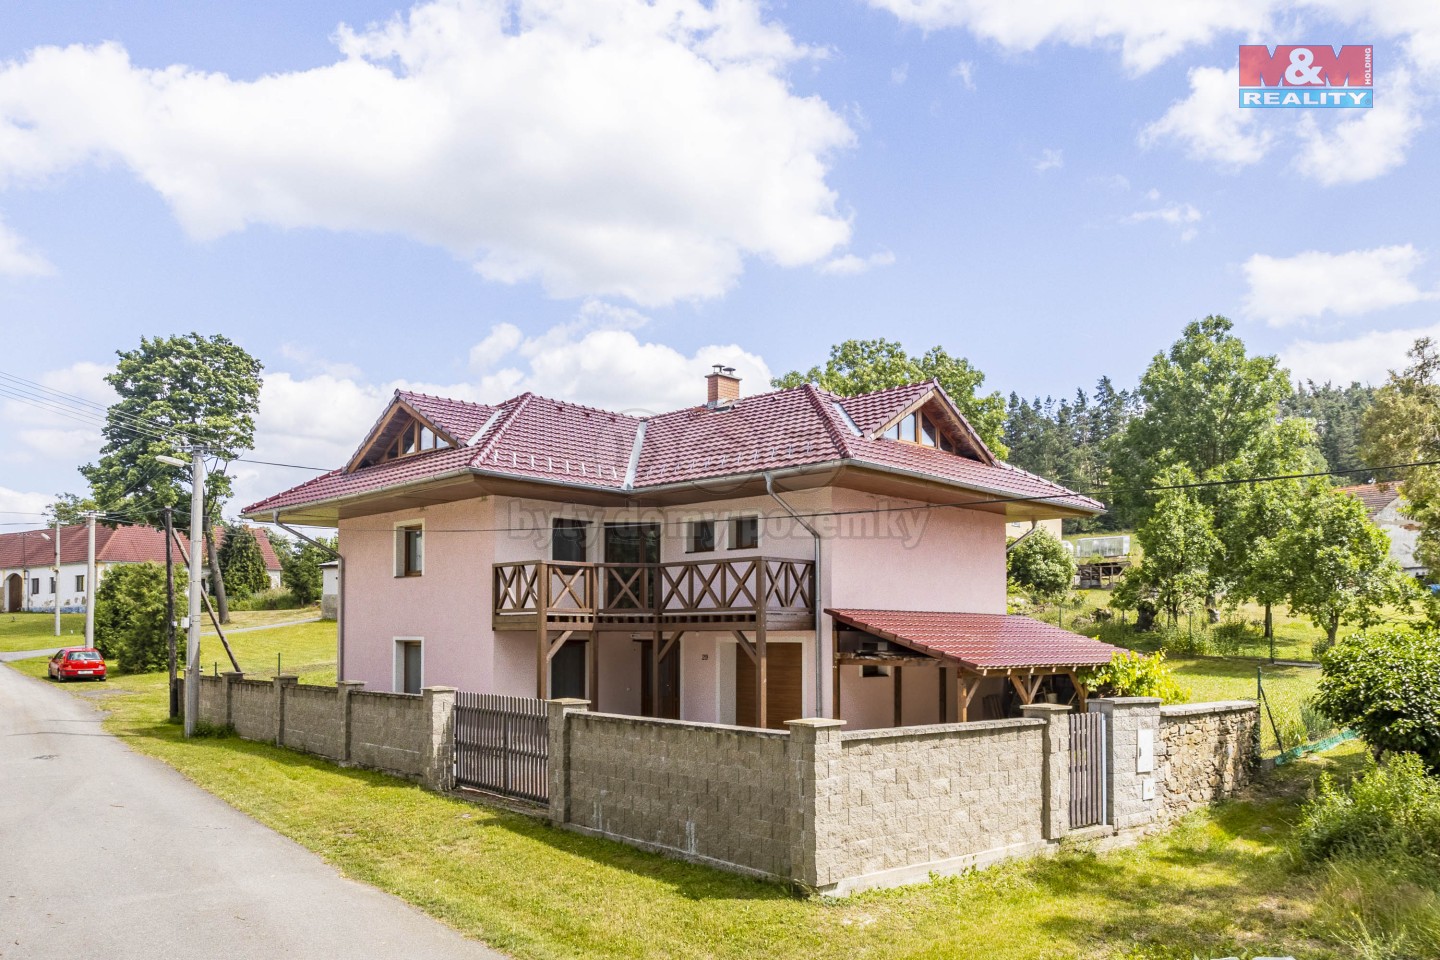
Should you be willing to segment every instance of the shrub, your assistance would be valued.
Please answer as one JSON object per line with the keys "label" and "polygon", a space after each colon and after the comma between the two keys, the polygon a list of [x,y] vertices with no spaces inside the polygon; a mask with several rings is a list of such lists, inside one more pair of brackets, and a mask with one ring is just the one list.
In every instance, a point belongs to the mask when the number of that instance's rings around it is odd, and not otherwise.
{"label": "shrub", "polygon": [[1239,656],[1262,637],[1241,618],[1231,617],[1213,627],[1210,632],[1211,642],[1216,653],[1223,656]]}
{"label": "shrub", "polygon": [[1314,704],[1337,723],[1358,731],[1376,752],[1415,752],[1432,771],[1440,771],[1440,666],[1440,634],[1424,634],[1397,627],[1384,627],[1356,633],[1338,642],[1321,656],[1323,673]]}
{"label": "shrub", "polygon": [[[95,635],[97,647],[106,658],[118,660],[120,673],[135,673],[158,669],[167,662],[165,572],[163,567],[154,563],[116,565],[106,572],[96,591]],[[175,588],[177,599],[177,616],[184,605],[187,581],[183,569],[175,571]]]}
{"label": "shrub", "polygon": [[302,543],[295,551],[282,557],[282,581],[285,587],[303,606],[317,601],[321,598],[323,579],[320,564],[332,559],[330,554],[311,543]]}
{"label": "shrub", "polygon": [[1211,653],[1211,646],[1204,631],[1193,631],[1179,626],[1163,626],[1156,631],[1160,648],[1171,655],[1178,656],[1203,656]]}
{"label": "shrub", "polygon": [[1315,705],[1313,698],[1307,698],[1301,702],[1299,712],[1300,720],[1304,727],[1307,742],[1313,742],[1323,738],[1334,732],[1338,726],[1326,714]]}
{"label": "shrub", "polygon": [[1059,540],[1043,529],[1036,529],[1006,553],[1008,581],[1038,599],[1063,597],[1069,592],[1076,573],[1076,563]]}
{"label": "shrub", "polygon": [[1364,774],[1345,787],[1338,787],[1328,773],[1321,776],[1316,794],[1302,809],[1296,836],[1302,855],[1313,860],[1346,857],[1387,861],[1396,857],[1416,857],[1440,867],[1440,781],[1428,775],[1423,759],[1412,753],[1396,753],[1380,766],[1370,759]]}
{"label": "shrub", "polygon": [[1167,703],[1186,702],[1190,696],[1174,677],[1172,668],[1165,662],[1163,651],[1149,656],[1123,650],[1116,652],[1109,663],[1086,671],[1082,676],[1082,681],[1093,695],[1121,697],[1158,697]]}
{"label": "shrub", "polygon": [[289,590],[275,590],[271,589],[229,602],[229,608],[233,611],[248,611],[298,609],[304,606]]}

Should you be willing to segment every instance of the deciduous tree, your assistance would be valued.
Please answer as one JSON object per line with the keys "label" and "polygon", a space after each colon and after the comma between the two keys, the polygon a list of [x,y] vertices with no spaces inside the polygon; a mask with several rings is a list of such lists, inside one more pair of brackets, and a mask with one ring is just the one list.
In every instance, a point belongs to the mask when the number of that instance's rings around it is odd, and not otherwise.
{"label": "deciduous tree", "polygon": [[[260,362],[226,337],[193,334],[142,339],[137,349],[119,352],[115,371],[105,378],[120,398],[108,409],[100,461],[80,468],[101,508],[153,521],[162,506],[172,505],[178,518],[188,515],[191,487],[187,473],[157,462],[160,455],[189,459],[191,444],[203,445],[208,459],[218,467],[253,449],[254,419],[262,383]],[[221,469],[212,470],[207,481],[205,511],[208,527],[219,521],[220,507],[232,494],[231,478]],[[206,537],[209,563],[222,622],[228,618],[214,538]]]}
{"label": "deciduous tree", "polygon": [[911,357],[898,342],[881,339],[869,340],[848,340],[831,348],[830,357],[823,366],[815,366],[806,371],[792,371],[772,379],[772,387],[785,388],[811,383],[842,396],[849,396],[932,379],[937,380],[985,443],[998,457],[1007,455],[1004,440],[1005,403],[999,392],[979,393],[986,377],[964,358],[951,356],[942,346],[933,347],[920,357]]}
{"label": "deciduous tree", "polygon": [[1043,529],[1037,529],[1012,546],[1007,555],[1007,574],[1010,582],[1037,599],[1048,600],[1062,596],[1069,592],[1076,573],[1076,563],[1061,541]]}
{"label": "deciduous tree", "polygon": [[1306,485],[1291,526],[1278,545],[1278,561],[1290,574],[1290,604],[1293,611],[1310,616],[1316,626],[1326,631],[1328,645],[1335,643],[1340,626],[1345,623],[1372,624],[1385,604],[1405,602],[1408,595],[1406,578],[1389,556],[1389,538],[1369,520],[1364,505],[1357,498],[1341,493],[1322,480],[1310,480]]}
{"label": "deciduous tree", "polygon": [[1133,576],[1140,587],[1152,592],[1159,607],[1168,614],[1172,626],[1178,621],[1180,613],[1202,602],[1211,592],[1210,566],[1221,545],[1215,535],[1212,512],[1187,485],[1195,483],[1194,474],[1185,466],[1173,466],[1157,476],[1157,484],[1162,488],[1148,519],[1135,533],[1144,555]]}

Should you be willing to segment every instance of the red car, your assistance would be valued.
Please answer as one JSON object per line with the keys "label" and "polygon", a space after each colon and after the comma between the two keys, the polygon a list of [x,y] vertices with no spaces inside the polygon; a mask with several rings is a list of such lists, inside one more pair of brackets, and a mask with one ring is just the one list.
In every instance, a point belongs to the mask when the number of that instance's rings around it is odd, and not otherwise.
{"label": "red car", "polygon": [[106,664],[101,654],[95,648],[75,647],[67,647],[58,651],[48,662],[48,673],[51,678],[62,682],[73,679],[90,679],[102,681],[106,680]]}

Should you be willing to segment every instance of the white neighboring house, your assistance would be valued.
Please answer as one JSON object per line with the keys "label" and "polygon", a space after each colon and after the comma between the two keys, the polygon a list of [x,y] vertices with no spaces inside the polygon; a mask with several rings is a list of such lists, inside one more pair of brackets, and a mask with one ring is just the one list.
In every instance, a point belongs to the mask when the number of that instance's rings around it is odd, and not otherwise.
{"label": "white neighboring house", "polygon": [[1364,504],[1371,520],[1386,533],[1390,540],[1390,555],[1408,574],[1421,575],[1426,572],[1416,557],[1420,528],[1418,523],[1402,513],[1407,505],[1396,484],[1367,484],[1340,488],[1340,492],[1356,497]]}
{"label": "white neighboring house", "polygon": [[1006,524],[1006,540],[1014,540],[1028,533],[1034,526],[1045,531],[1058,540],[1062,540],[1063,522],[1059,517],[1034,521],[1026,520],[1010,522]]}
{"label": "white neighboring house", "polygon": [[322,587],[321,610],[322,618],[333,620],[338,618],[339,578],[339,560],[332,560],[319,565],[322,573]]}
{"label": "white neighboring house", "polygon": [[[51,528],[0,534],[0,608],[3,612],[52,611],[58,599],[61,609],[83,610],[87,599],[86,573],[88,554],[88,539],[84,523],[60,527],[60,561],[58,581],[55,566],[55,529]],[[95,528],[96,586],[110,568],[120,564],[165,561],[165,536],[161,529],[134,525],[110,527],[99,524]],[[263,554],[272,588],[280,586],[280,564],[264,529],[252,527]],[[173,552],[175,565],[184,567],[179,549]],[[179,540],[188,551],[188,540],[180,533]]]}

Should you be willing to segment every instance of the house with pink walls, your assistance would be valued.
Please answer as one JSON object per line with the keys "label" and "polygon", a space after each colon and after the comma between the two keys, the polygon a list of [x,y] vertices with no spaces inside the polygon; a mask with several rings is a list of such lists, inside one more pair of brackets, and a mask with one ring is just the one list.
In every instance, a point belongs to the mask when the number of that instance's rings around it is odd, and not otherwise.
{"label": "house with pink walls", "polygon": [[430,685],[525,697],[583,697],[599,711],[776,729],[799,717],[839,717],[852,729],[1001,718],[1036,700],[1084,703],[1078,670],[1110,659],[1112,647],[1006,611],[1006,523],[1094,515],[1102,504],[997,460],[936,381],[844,398],[810,385],[746,397],[728,367],[706,375],[703,404],[650,417],[596,409],[525,393],[492,406],[398,391],[346,465],[244,509],[251,520],[338,528],[341,557],[339,677],[382,690],[413,692]]}

